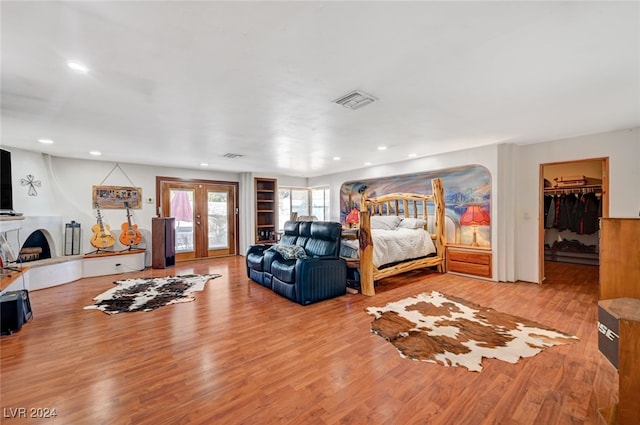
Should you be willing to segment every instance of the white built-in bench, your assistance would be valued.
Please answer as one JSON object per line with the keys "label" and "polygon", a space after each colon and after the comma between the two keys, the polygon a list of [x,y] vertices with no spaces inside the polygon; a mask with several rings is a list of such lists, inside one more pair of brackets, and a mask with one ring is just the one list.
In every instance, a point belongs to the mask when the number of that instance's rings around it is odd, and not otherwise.
{"label": "white built-in bench", "polygon": [[113,252],[106,251],[90,254],[59,257],[27,262],[17,266],[18,269],[23,268],[23,273],[14,272],[12,277],[7,279],[8,284],[1,292],[25,289],[32,291],[51,287],[71,282],[86,277],[90,277],[144,270],[145,266],[145,249]]}

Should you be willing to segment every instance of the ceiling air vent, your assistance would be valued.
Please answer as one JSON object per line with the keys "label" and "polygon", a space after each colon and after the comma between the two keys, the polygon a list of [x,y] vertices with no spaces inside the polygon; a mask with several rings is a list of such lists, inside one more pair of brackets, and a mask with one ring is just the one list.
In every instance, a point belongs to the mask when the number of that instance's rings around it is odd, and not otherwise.
{"label": "ceiling air vent", "polygon": [[244,156],[240,154],[228,153],[226,153],[222,156],[226,158],[233,159],[238,158]]}
{"label": "ceiling air vent", "polygon": [[368,94],[361,91],[356,90],[349,93],[333,101],[336,103],[350,109],[357,109],[361,107],[365,106],[377,100],[374,96]]}

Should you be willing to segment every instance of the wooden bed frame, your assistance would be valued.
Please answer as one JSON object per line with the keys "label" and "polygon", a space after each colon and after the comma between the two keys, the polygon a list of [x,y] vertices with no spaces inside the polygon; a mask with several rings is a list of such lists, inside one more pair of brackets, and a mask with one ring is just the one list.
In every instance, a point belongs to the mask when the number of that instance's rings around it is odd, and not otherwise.
{"label": "wooden bed frame", "polygon": [[[362,197],[360,211],[359,247],[361,291],[363,295],[375,296],[374,281],[390,276],[425,267],[437,266],[439,272],[445,272],[445,208],[443,188],[441,180],[437,178],[432,180],[433,195],[402,193],[387,194],[372,198],[367,198],[365,193]],[[417,217],[418,205],[422,204],[422,218],[428,222],[427,206],[429,201],[434,203],[434,227],[435,233],[430,234],[436,248],[436,255],[429,257],[410,260],[391,266],[379,269],[373,265],[373,241],[371,236],[370,215],[399,215],[399,207],[403,205],[404,217]],[[429,227],[425,225],[425,231]]]}

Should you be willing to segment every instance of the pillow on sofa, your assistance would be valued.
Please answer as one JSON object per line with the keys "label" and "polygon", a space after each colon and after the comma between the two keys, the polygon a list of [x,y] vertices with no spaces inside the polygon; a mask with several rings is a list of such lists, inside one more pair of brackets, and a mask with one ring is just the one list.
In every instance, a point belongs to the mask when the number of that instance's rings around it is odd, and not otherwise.
{"label": "pillow on sofa", "polygon": [[307,254],[304,248],[300,246],[296,245],[275,244],[268,249],[279,253],[285,260],[298,259],[302,259],[307,258]]}
{"label": "pillow on sofa", "polygon": [[371,215],[370,224],[371,229],[394,230],[396,229],[401,221],[401,217],[395,216],[374,216],[376,215],[372,216]]}
{"label": "pillow on sofa", "polygon": [[422,229],[426,225],[426,221],[424,219],[418,218],[403,218],[398,227],[400,228],[415,229]]}

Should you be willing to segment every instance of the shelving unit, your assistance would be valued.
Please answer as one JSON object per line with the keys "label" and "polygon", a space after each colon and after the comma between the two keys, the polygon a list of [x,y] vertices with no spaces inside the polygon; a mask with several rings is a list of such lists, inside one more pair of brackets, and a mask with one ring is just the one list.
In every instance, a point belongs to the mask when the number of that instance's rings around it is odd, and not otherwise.
{"label": "shelving unit", "polygon": [[256,211],[255,234],[255,239],[256,243],[275,243],[277,239],[277,180],[265,178],[254,178],[255,196],[255,207]]}

